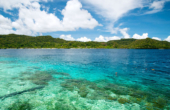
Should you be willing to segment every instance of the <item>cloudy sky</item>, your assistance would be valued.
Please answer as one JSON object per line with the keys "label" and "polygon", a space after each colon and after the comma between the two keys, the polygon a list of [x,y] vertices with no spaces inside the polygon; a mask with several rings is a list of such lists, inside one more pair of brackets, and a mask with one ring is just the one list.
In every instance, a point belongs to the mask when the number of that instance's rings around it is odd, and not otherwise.
{"label": "cloudy sky", "polygon": [[11,33],[29,35],[35,36],[42,35],[50,35],[54,37],[59,37],[67,40],[88,41],[94,41],[105,42],[109,40],[117,40],[123,38],[127,38],[144,39],[148,37],[158,40],[166,40],[170,42],[170,0],[0,0],[0,34],[7,34]]}

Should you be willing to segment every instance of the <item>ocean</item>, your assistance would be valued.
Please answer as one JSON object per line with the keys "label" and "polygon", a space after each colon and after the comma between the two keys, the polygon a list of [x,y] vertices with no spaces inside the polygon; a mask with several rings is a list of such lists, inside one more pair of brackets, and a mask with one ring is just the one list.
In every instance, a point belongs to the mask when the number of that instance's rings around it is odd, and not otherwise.
{"label": "ocean", "polygon": [[0,110],[76,110],[170,110],[170,50],[146,49],[1,49],[0,52]]}

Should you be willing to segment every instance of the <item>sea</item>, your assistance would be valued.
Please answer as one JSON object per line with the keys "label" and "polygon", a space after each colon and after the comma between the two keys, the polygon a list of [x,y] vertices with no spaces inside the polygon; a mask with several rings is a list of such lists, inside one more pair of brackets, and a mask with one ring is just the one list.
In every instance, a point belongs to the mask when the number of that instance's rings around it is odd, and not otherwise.
{"label": "sea", "polygon": [[0,52],[0,110],[170,110],[170,50],[148,49],[1,49]]}

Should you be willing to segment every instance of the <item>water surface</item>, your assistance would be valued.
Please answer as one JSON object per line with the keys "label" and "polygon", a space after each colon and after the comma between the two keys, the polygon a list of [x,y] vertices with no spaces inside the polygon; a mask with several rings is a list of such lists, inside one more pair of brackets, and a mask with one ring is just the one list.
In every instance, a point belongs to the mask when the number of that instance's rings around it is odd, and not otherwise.
{"label": "water surface", "polygon": [[139,110],[166,109],[170,109],[170,59],[170,50],[139,50],[135,49],[130,50],[122,49],[8,49],[6,50],[0,50],[0,97],[12,93],[20,91],[27,90],[31,88],[43,86],[43,88],[4,98],[1,98],[0,103],[0,109],[6,110],[16,106],[24,106],[34,110],[106,110]]}

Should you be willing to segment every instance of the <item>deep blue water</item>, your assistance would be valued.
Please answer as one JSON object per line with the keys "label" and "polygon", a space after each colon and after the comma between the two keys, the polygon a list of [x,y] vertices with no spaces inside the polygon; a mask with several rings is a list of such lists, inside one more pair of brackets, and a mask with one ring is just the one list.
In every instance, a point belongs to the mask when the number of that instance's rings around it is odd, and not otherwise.
{"label": "deep blue water", "polygon": [[[101,107],[94,108],[95,105],[91,104],[90,109],[95,110],[101,109],[106,109],[110,108],[111,110],[116,109],[122,109],[122,102],[119,107],[116,103],[121,103],[118,101],[122,96],[130,100],[129,96],[138,99],[140,98],[141,102],[137,102],[123,103],[125,109],[133,109],[132,104],[137,104],[134,109],[147,109],[146,105],[150,107],[151,109],[155,107],[159,109],[167,109],[169,104],[170,94],[170,50],[159,50],[151,49],[147,50],[129,49],[9,49],[5,50],[0,50],[0,82],[2,82],[0,87],[2,90],[1,96],[14,92],[23,90],[32,86],[32,82],[28,80],[24,82],[24,81],[19,78],[28,76],[19,75],[24,72],[36,73],[38,71],[45,72],[54,71],[60,73],[66,73],[70,75],[70,78],[63,79],[60,81],[58,81],[59,76],[53,75],[54,80],[48,81],[48,85],[42,90],[48,90],[49,94],[55,94],[54,91],[55,86],[60,87],[61,88],[58,92],[63,89],[64,92],[68,91],[69,94],[74,93],[78,86],[74,86],[74,90],[69,91],[67,87],[63,86],[61,87],[60,84],[64,82],[61,81],[69,81],[65,79],[76,79],[80,81],[80,86],[84,84],[79,80],[85,80],[93,83],[97,85],[101,90],[114,92],[112,93],[115,94],[118,99],[108,103],[110,103],[109,107],[106,104]],[[13,100],[21,98],[24,94],[14,98],[10,97],[2,101],[0,103],[4,103],[5,100],[8,105],[3,105],[4,108],[8,106]],[[87,96],[81,97],[83,101],[81,103],[86,103],[85,99],[91,100],[89,94],[93,94],[89,88],[88,89]],[[138,90],[143,92],[139,97],[132,94],[134,90]],[[122,94],[116,93],[119,91],[123,91],[128,88],[128,92],[132,90],[132,93]],[[158,101],[161,96],[162,100],[167,103],[163,106],[159,106]],[[95,103],[99,103],[99,101],[103,100],[107,103],[106,99],[94,99]],[[151,99],[147,98],[146,93],[150,94],[154,94]],[[25,83],[23,89],[21,89],[20,85],[16,85],[19,83]],[[67,97],[71,103],[76,100],[70,99],[71,96]],[[81,108],[80,104],[76,104],[73,106]],[[114,84],[119,90],[115,89],[111,84]],[[78,92],[77,94],[81,96],[79,93],[80,90],[77,90]],[[9,84],[9,88],[5,85]],[[56,81],[59,82],[55,85]],[[43,109],[47,109],[45,106]],[[125,87],[123,89],[120,87]],[[34,82],[34,86],[36,85]],[[33,96],[34,94],[30,94]],[[58,96],[54,96],[54,98]],[[80,101],[76,102],[80,103]],[[88,84],[85,85],[88,86]]]}

